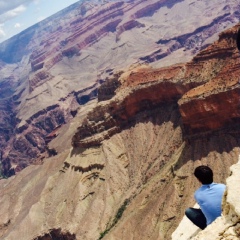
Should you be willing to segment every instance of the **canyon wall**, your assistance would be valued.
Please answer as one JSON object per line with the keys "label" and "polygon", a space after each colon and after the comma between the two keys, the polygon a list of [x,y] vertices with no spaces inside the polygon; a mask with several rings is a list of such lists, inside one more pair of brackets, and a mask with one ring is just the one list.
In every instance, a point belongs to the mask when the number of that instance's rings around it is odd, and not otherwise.
{"label": "canyon wall", "polygon": [[[173,232],[184,215],[185,208],[194,204],[193,193],[199,184],[193,176],[193,172],[196,166],[207,164],[214,170],[216,182],[224,182],[230,173],[229,167],[238,161],[240,151],[239,126],[239,91],[240,86],[238,81],[240,60],[235,41],[240,24],[220,34],[219,40],[195,56],[190,62],[162,68],[155,68],[143,65],[131,68],[127,71],[116,74],[101,86],[98,94],[99,100],[83,106],[70,121],[57,129],[53,134],[58,133],[48,145],[50,149],[57,149],[57,154],[44,160],[42,165],[29,166],[14,176],[0,181],[1,205],[0,232],[1,239],[12,240],[20,237],[27,240],[47,238],[51,235],[68,239],[165,239],[170,239]],[[234,211],[234,204],[226,204],[225,215],[230,217]],[[225,107],[231,104],[230,110]],[[73,144],[69,151],[69,144]]]}
{"label": "canyon wall", "polygon": [[[86,147],[97,145],[103,140],[110,137],[117,132],[119,132],[134,119],[137,114],[154,108],[163,103],[178,103],[180,113],[186,137],[187,136],[194,136],[194,134],[214,131],[229,125],[238,132],[240,116],[239,107],[240,86],[239,82],[240,64],[238,53],[236,51],[236,39],[237,33],[231,29],[226,31],[219,36],[219,41],[213,44],[194,57],[192,61],[186,64],[180,64],[169,67],[157,69],[141,66],[123,74],[118,79],[119,83],[117,84],[112,80],[109,81],[109,85],[104,84],[99,89],[99,93],[105,94],[104,88],[111,89],[116,92],[115,95],[108,92],[112,97],[108,102],[100,101],[96,109],[93,110],[84,121],[83,124],[73,138],[73,146]],[[121,86],[117,89],[111,88],[111,84]]]}
{"label": "canyon wall", "polygon": [[[6,177],[13,175],[31,164],[39,164],[47,157],[59,152],[50,148],[47,144],[59,134],[59,129],[73,119],[82,106],[97,97],[98,87],[104,82],[109,86],[107,79],[113,78],[133,65],[146,64],[155,67],[161,67],[188,61],[200,50],[205,48],[217,38],[217,34],[226,28],[232,26],[238,22],[240,9],[236,1],[222,0],[207,1],[183,0],[168,1],[162,0],[151,0],[147,1],[138,0],[134,1],[79,1],[68,8],[37,24],[8,40],[0,44],[0,89],[1,120],[2,124],[0,130],[1,160],[1,174]],[[165,92],[172,88],[171,96],[172,100],[178,99],[180,95],[200,83],[187,84],[183,83],[177,88],[170,83],[163,87]],[[144,90],[144,86],[134,90],[144,106],[148,107],[148,100],[140,99],[142,94],[148,94],[153,101],[161,102],[151,95],[150,90]],[[109,119],[113,125],[115,120],[123,128],[128,122],[123,119],[133,114],[128,112],[119,114],[116,108],[117,120]],[[125,102],[120,104],[123,108],[128,104],[134,104],[133,93],[125,97]],[[156,83],[156,88],[161,89],[165,83]],[[109,127],[108,131],[112,131],[109,136],[119,130]],[[100,94],[99,101],[110,97]],[[141,110],[138,106],[135,106],[134,114]],[[116,110],[106,110],[111,114]],[[194,63],[196,70],[198,63]],[[116,87],[120,84],[116,81]]]}

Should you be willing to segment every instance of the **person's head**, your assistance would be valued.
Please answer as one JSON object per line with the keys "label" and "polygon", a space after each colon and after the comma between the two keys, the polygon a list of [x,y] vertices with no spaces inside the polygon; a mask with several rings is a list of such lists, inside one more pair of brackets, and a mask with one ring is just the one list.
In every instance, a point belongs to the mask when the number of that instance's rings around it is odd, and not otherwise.
{"label": "person's head", "polygon": [[200,166],[199,166],[195,169],[194,174],[197,179],[203,184],[211,184],[213,181],[213,174],[212,170],[208,166],[202,165]]}

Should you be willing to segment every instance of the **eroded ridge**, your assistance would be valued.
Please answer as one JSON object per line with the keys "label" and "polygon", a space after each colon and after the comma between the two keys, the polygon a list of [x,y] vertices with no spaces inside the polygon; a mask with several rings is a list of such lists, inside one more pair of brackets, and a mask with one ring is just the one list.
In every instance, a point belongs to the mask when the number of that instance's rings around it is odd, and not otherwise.
{"label": "eroded ridge", "polygon": [[[173,102],[178,103],[179,108],[186,133],[190,135],[202,131],[210,131],[220,129],[230,123],[237,125],[240,118],[239,105],[240,97],[240,85],[239,80],[240,70],[240,62],[236,48],[236,36],[239,25],[221,34],[218,41],[200,53],[190,62],[184,65],[180,64],[165,68],[155,69],[144,67],[135,68],[124,73],[114,82],[111,79],[109,85],[105,84],[108,88],[113,84],[118,87],[113,89],[108,101],[103,102],[99,102],[96,108],[91,111],[85,119],[74,136],[72,142],[73,146],[84,147],[88,147],[98,145],[105,139],[122,130],[138,114],[148,110],[156,108],[161,104]],[[102,100],[101,93],[105,94],[107,92],[102,89],[99,93],[100,100]]]}

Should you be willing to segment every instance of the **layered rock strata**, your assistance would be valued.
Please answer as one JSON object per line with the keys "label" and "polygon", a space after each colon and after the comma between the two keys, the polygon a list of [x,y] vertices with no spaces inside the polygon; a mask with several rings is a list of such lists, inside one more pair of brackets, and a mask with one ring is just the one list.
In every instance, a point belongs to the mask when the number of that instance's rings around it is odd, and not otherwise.
{"label": "layered rock strata", "polygon": [[[101,235],[106,239],[126,239],[130,236],[134,239],[168,239],[183,215],[186,205],[193,204],[192,193],[198,184],[192,176],[193,169],[201,163],[208,164],[217,172],[215,181],[223,181],[230,174],[227,170],[237,159],[239,148],[239,138],[225,132],[206,137],[200,136],[189,143],[184,143],[181,121],[181,117],[176,104],[164,104],[153,110],[148,110],[138,115],[129,127],[107,140],[103,141],[101,146],[88,148],[76,148],[49,159],[41,166],[31,166],[21,171],[18,175],[6,180],[1,180],[1,195],[0,203],[2,207],[0,224],[4,226],[0,231],[1,239],[16,239],[17,236],[27,240],[31,240],[45,235],[49,235],[53,229],[62,229],[62,233],[68,233],[76,236],[76,239],[99,239]],[[125,209],[120,216],[119,213],[121,209]]]}
{"label": "layered rock strata", "polygon": [[53,154],[57,154],[56,150],[52,149],[48,147],[49,142],[57,136],[61,126],[62,126],[76,116],[79,107],[96,97],[96,87],[95,85],[85,89],[80,90],[82,91],[70,93],[65,99],[61,98],[59,103],[48,107],[36,113],[26,120],[25,124],[19,124],[19,119],[13,114],[16,110],[16,103],[11,99],[2,101],[2,106],[0,110],[1,112],[2,124],[0,128],[1,144],[2,151],[1,152],[1,172],[2,176],[7,177],[19,172],[30,164],[41,164],[44,158],[51,156]]}
{"label": "layered rock strata", "polygon": [[[125,128],[138,113],[152,109],[163,103],[179,102],[178,103],[186,135],[192,135],[197,132],[211,131],[231,125],[236,127],[236,134],[239,130],[240,112],[240,85],[239,81],[240,67],[240,61],[236,46],[237,29],[237,25],[234,29],[228,30],[220,35],[219,41],[209,47],[196,56],[191,62],[184,65],[177,65],[170,67],[157,70],[144,67],[133,69],[119,77],[118,81],[119,89],[114,90],[114,97],[107,102],[100,102],[97,108],[93,109],[75,135],[73,139],[73,146],[88,147],[100,144],[100,142]],[[99,99],[102,100],[101,94],[103,90],[99,91]],[[104,85],[99,89],[104,89]],[[105,88],[109,88],[106,84]]]}
{"label": "layered rock strata", "polygon": [[239,80],[240,68],[240,63],[239,54],[235,52],[236,46],[237,30],[228,30],[220,35],[218,43],[211,46],[202,52],[201,55],[196,56],[193,61],[198,62],[196,63],[208,62],[209,66],[204,66],[204,71],[211,71],[216,75],[211,78],[204,84],[186,93],[179,101],[180,111],[183,118],[183,121],[188,132],[212,130],[217,129],[225,125],[238,125],[240,121],[240,84]]}
{"label": "layered rock strata", "polygon": [[[5,176],[9,176],[33,163],[40,163],[48,154],[47,144],[57,135],[55,132],[56,128],[73,118],[81,106],[87,103],[97,95],[97,88],[103,82],[107,82],[99,91],[99,100],[103,101],[111,98],[115,95],[114,91],[122,84],[118,81],[109,84],[106,80],[124,69],[128,69],[132,64],[148,63],[154,66],[166,66],[181,62],[187,61],[198,51],[206,47],[217,38],[217,33],[237,22],[239,18],[239,5],[233,0],[215,0],[211,1],[179,0],[168,1],[164,0],[108,1],[79,1],[68,8],[35,25],[16,36],[0,44],[0,94],[3,101],[11,105],[8,115],[14,116],[14,121],[7,117],[2,120],[8,128],[1,131],[0,144],[3,152],[1,160]],[[184,85],[170,93],[172,98],[177,99],[186,91],[199,85],[195,82]],[[156,96],[152,98],[151,94],[144,91],[145,86],[136,91],[140,94],[148,94],[150,99],[137,99],[147,108],[150,101],[159,103]],[[112,113],[116,114],[117,119],[111,119],[112,124],[119,124],[121,129],[127,124],[116,108]],[[134,113],[122,113],[122,115],[131,116],[142,110],[135,106]],[[162,86],[167,91],[174,88],[173,85],[165,87],[156,80],[158,87]],[[133,103],[132,94],[129,98],[125,95],[125,104]],[[108,134],[111,129],[106,128],[106,136],[121,131],[116,129]],[[41,115],[41,119],[32,120],[36,115]],[[199,82],[206,82],[200,75]],[[54,106],[58,106],[55,110],[48,112]],[[7,116],[4,111],[0,115]],[[50,124],[46,131],[46,123]],[[120,102],[121,107],[126,108]]]}
{"label": "layered rock strata", "polygon": [[[77,113],[70,123],[58,129],[59,134],[50,145],[67,145],[71,140],[70,136],[76,126],[80,125],[72,139],[73,147],[50,158],[40,166],[30,166],[15,176],[0,181],[0,204],[1,208],[0,219],[0,238],[8,240],[14,240],[20,238],[28,240],[39,239],[52,234],[56,236],[90,240],[101,239],[169,239],[184,214],[185,208],[194,204],[193,193],[199,184],[192,174],[196,166],[207,164],[214,170],[216,182],[224,182],[230,172],[228,167],[237,162],[240,149],[239,126],[230,124],[232,115],[229,116],[229,121],[202,132],[202,126],[194,129],[196,119],[187,114],[183,115],[181,109],[185,103],[196,100],[189,95],[194,90],[211,83],[211,79],[221,79],[226,82],[226,86],[238,88],[237,84],[230,85],[229,75],[223,73],[229,63],[232,69],[238,65],[237,49],[231,46],[226,58],[222,57],[221,47],[226,47],[227,43],[233,44],[239,25],[222,34],[219,41],[209,48],[208,59],[205,51],[196,56],[199,60],[195,59],[187,64],[180,64],[161,69],[143,67],[133,68],[106,84],[102,86],[103,99],[94,106],[81,114]],[[233,88],[216,88],[211,96],[225,96],[225,92]],[[229,204],[225,211],[230,217],[235,210]],[[200,112],[207,108],[196,108],[195,112]],[[216,118],[216,122],[221,113],[224,117],[225,112],[220,111]],[[220,105],[229,99],[221,98]],[[230,94],[234,103],[237,96]],[[204,126],[211,126],[205,120]],[[207,111],[211,117],[211,112]]]}
{"label": "layered rock strata", "polygon": [[[131,73],[127,80],[131,83],[134,79],[138,79],[139,82],[135,82],[135,86],[131,88],[126,82],[119,84],[123,90],[119,90],[118,94],[108,102],[99,103],[96,109],[94,109],[89,114],[73,138],[73,145],[76,147],[88,147],[100,144],[102,140],[110,137],[115,133],[119,132],[131,123],[139,113],[156,108],[163,103],[168,103],[177,102],[181,95],[201,83],[191,83],[178,81],[175,79],[161,80],[165,78],[164,73],[170,71],[171,73],[175,72],[181,76],[183,70],[182,66],[178,66],[174,72],[175,67],[167,69],[159,70],[143,69],[135,73]],[[101,94],[98,98],[102,99]],[[142,84],[138,83],[142,81]]]}

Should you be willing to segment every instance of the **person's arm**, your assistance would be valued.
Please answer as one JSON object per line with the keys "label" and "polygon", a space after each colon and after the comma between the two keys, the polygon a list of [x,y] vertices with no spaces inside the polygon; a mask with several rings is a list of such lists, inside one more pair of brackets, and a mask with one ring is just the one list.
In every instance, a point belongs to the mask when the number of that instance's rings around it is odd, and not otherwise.
{"label": "person's arm", "polygon": [[196,191],[194,194],[194,198],[200,209],[198,198],[197,195]]}

